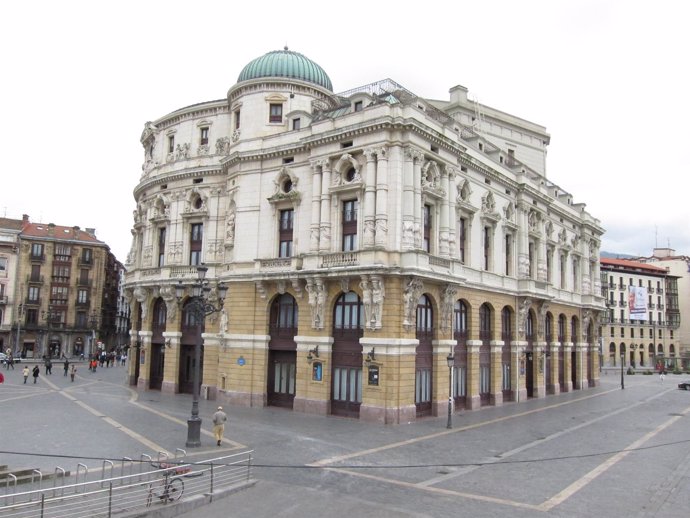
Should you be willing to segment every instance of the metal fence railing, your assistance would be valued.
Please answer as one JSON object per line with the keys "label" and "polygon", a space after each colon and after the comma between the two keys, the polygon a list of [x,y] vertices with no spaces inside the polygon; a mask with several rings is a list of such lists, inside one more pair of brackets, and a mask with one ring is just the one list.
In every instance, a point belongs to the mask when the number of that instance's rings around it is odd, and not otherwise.
{"label": "metal fence railing", "polygon": [[[89,470],[81,463],[73,475],[65,477],[63,472],[56,471],[51,483],[39,477],[33,477],[31,482],[18,486],[7,481],[5,487],[0,488],[0,518],[50,518],[54,517],[93,518],[117,516],[124,517],[164,505],[174,505],[198,495],[206,495],[211,502],[214,495],[251,484],[251,463],[253,450],[194,462],[160,459],[154,462],[147,454],[137,461],[126,459],[116,462],[104,460],[99,479],[88,480]],[[120,476],[111,476],[119,471]],[[27,490],[17,491],[28,486]],[[107,472],[110,476],[105,478]]]}

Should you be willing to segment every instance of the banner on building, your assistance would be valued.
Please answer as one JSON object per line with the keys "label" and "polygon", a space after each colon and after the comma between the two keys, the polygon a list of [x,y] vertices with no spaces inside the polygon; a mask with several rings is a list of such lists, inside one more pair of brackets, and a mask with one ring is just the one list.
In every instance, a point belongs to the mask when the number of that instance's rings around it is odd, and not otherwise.
{"label": "banner on building", "polygon": [[629,286],[629,295],[628,299],[629,315],[629,320],[647,320],[648,307],[647,303],[648,299],[647,291],[647,287],[641,287]]}

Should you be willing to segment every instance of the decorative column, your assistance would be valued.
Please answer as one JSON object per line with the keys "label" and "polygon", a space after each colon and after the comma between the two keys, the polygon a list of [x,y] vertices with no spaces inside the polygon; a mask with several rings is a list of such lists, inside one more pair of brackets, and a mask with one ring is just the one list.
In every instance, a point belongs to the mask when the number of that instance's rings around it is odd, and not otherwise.
{"label": "decorative column", "polygon": [[448,180],[449,188],[447,196],[449,206],[448,229],[448,235],[449,257],[456,258],[458,254],[456,231],[456,212],[457,188],[456,180],[457,170],[452,167],[446,166],[446,170],[448,171]]}
{"label": "decorative column", "polygon": [[449,189],[449,176],[447,168],[443,167],[441,170],[441,189],[444,195],[441,203],[440,214],[440,224],[439,228],[440,232],[439,239],[439,255],[443,257],[449,257],[449,205],[448,201]]}
{"label": "decorative column", "polygon": [[529,271],[530,267],[529,262],[529,237],[528,228],[529,230],[528,215],[529,207],[523,202],[519,202],[517,206],[516,215],[518,227],[517,238],[518,268],[518,278],[525,278],[529,277]]}
{"label": "decorative column", "polygon": [[403,250],[412,250],[414,247],[414,222],[415,218],[414,187],[414,162],[417,152],[407,147],[404,152],[403,175],[402,221],[401,246]]}
{"label": "decorative column", "polygon": [[573,390],[572,371],[572,361],[571,356],[573,344],[572,342],[567,342],[563,344],[564,354],[563,368],[564,376],[564,392],[570,392]]}
{"label": "decorative column", "polygon": [[315,161],[311,163],[312,169],[312,210],[310,230],[310,252],[318,252],[319,248],[319,241],[321,214],[321,198],[322,184],[321,161]]}
{"label": "decorative column", "polygon": [[376,196],[376,151],[372,149],[367,149],[363,152],[366,158],[365,181],[365,188],[363,208],[364,217],[363,230],[363,248],[373,247],[375,243]]}
{"label": "decorative column", "polygon": [[320,224],[319,247],[319,251],[323,253],[327,253],[331,251],[331,219],[330,221],[331,211],[330,194],[329,190],[331,182],[331,171],[329,161],[325,159],[322,163],[321,215]]}
{"label": "decorative column", "polygon": [[375,246],[384,248],[387,244],[387,231],[388,217],[387,213],[388,185],[388,151],[386,147],[382,147],[376,151],[377,157],[376,188],[376,217]]}
{"label": "decorative column", "polygon": [[504,344],[503,340],[495,340],[490,342],[490,356],[491,386],[490,388],[492,404],[496,406],[501,406],[503,403],[503,398],[502,381],[503,377],[502,358],[502,349]]}
{"label": "decorative column", "polygon": [[480,385],[479,351],[482,343],[481,340],[467,340],[467,385],[466,408],[472,410],[480,408],[481,402],[479,393]]}
{"label": "decorative column", "polygon": [[422,216],[423,212],[422,207],[423,203],[422,194],[422,182],[421,178],[422,174],[422,170],[423,154],[420,152],[416,152],[414,166],[414,246],[418,249],[422,248],[422,231],[423,225]]}

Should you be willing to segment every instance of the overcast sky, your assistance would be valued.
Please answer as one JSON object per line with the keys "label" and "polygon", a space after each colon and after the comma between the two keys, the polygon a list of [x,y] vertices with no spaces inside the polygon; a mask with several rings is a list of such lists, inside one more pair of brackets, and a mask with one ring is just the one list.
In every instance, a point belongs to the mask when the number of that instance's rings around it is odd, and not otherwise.
{"label": "overcast sky", "polygon": [[602,250],[623,254],[650,255],[653,248],[670,246],[682,254],[690,254],[690,203],[687,196],[689,96],[690,3],[681,1],[527,1],[509,0],[397,2],[231,2],[177,1],[28,1],[7,3],[0,18],[2,122],[0,126],[0,216],[18,218],[27,213],[32,221],[93,228],[123,263],[130,248],[134,189],[139,179],[144,155],[139,139],[145,123],[189,104],[224,98],[248,61],[285,45],[319,63],[330,76],[336,93],[389,77],[421,97],[448,100],[450,87],[463,84],[479,102],[545,126],[552,137],[548,150],[547,177],[572,194],[606,228]]}

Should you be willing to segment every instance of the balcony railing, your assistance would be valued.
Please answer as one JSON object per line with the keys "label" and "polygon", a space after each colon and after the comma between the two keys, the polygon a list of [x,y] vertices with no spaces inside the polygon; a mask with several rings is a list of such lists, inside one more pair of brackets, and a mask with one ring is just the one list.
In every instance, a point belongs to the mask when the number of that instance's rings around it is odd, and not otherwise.
{"label": "balcony railing", "polygon": [[8,296],[4,295],[0,295],[0,305],[4,305],[8,304]]}
{"label": "balcony railing", "polygon": [[354,266],[359,264],[359,252],[342,252],[340,253],[334,253],[323,256],[321,267],[324,268]]}
{"label": "balcony railing", "polygon": [[36,284],[43,284],[44,282],[44,276],[40,275],[33,275],[29,274],[26,278],[27,283]]}

